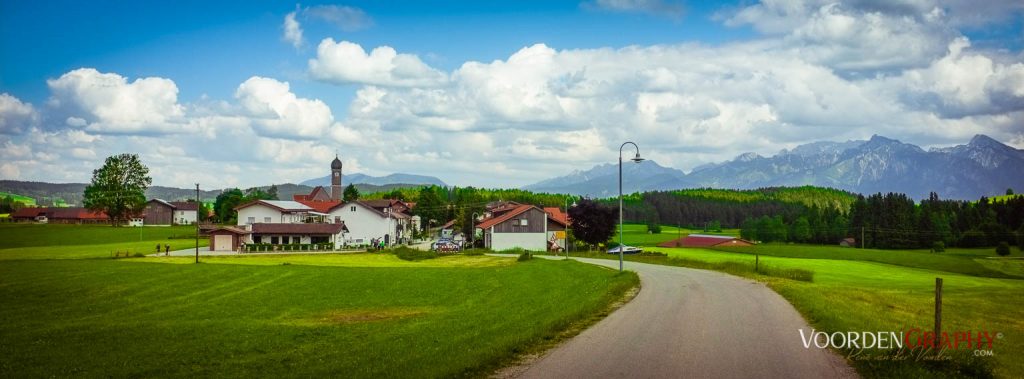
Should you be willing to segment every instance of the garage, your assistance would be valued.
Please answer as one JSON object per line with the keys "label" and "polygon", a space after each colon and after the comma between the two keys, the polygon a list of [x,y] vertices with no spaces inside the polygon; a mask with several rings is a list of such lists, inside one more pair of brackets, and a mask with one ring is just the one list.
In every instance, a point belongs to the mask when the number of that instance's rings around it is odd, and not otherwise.
{"label": "garage", "polygon": [[222,227],[208,231],[210,239],[210,251],[238,251],[244,235],[252,233],[249,231],[232,227]]}

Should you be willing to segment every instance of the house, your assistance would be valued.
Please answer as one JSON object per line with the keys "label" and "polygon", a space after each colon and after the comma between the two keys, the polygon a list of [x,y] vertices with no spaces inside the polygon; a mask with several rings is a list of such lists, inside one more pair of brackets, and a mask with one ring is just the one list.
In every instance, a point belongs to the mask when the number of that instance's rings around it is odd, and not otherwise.
{"label": "house", "polygon": [[547,238],[549,251],[562,251],[567,248],[566,231],[569,225],[567,213],[562,212],[560,208],[556,207],[546,207],[542,209],[548,215]]}
{"label": "house", "polygon": [[518,248],[534,251],[546,251],[548,247],[548,214],[536,206],[525,204],[516,204],[518,205],[495,207],[488,214],[490,215],[479,222],[475,227],[483,230],[484,240],[484,246],[496,251]]}
{"label": "house", "polygon": [[856,247],[856,239],[851,237],[850,237],[842,239],[839,243],[839,246],[844,247]]}
{"label": "house", "polygon": [[82,207],[52,208],[33,207],[20,209],[10,216],[15,221],[25,221],[70,224],[92,224],[105,223],[109,222],[108,216],[102,212],[92,212]]}
{"label": "house", "polygon": [[753,246],[753,242],[730,236],[695,234],[691,234],[687,236],[676,240],[664,242],[658,245],[660,247],[720,247],[743,246]]}
{"label": "house", "polygon": [[224,227],[218,227],[205,231],[209,238],[209,247],[211,251],[239,251],[243,243],[248,235],[253,233],[245,229],[229,226]]}
{"label": "house", "polygon": [[147,225],[184,225],[193,224],[197,221],[198,207],[198,203],[185,201],[168,202],[161,199],[152,199],[147,202],[143,212],[144,216],[142,221]]}
{"label": "house", "polygon": [[331,222],[327,213],[319,212],[313,208],[295,201],[257,200],[239,206],[234,209],[238,212],[238,222],[236,227],[212,229],[209,233],[212,243],[216,243],[217,237],[222,240],[216,245],[226,249],[229,244],[233,250],[244,243],[270,244],[275,245],[332,243],[336,246],[342,246],[345,241],[344,237],[348,230],[344,222],[338,220]]}
{"label": "house", "polygon": [[345,244],[350,245],[362,245],[370,243],[370,239],[383,239],[386,245],[404,242],[414,227],[418,227],[418,219],[406,213],[412,208],[406,203],[393,199],[384,199],[382,200],[360,200],[344,203],[334,207],[329,211],[328,219],[337,222],[342,222],[349,228],[350,233],[346,235]]}

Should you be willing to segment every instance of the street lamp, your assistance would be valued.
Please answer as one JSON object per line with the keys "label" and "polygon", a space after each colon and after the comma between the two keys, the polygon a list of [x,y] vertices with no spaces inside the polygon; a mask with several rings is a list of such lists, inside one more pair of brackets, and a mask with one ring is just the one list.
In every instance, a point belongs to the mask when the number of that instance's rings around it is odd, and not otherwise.
{"label": "street lamp", "polygon": [[474,211],[471,215],[471,240],[470,249],[475,248],[475,231],[476,229],[475,224],[477,220],[478,213]]}
{"label": "street lamp", "polygon": [[[565,238],[565,259],[569,259],[569,247],[571,246],[569,242],[569,235],[570,227],[568,217],[569,204],[568,203],[569,198],[567,197],[563,200],[565,200],[565,219],[566,223]],[[572,204],[573,208],[578,204],[574,201]]]}
{"label": "street lamp", "polygon": [[623,235],[623,218],[622,173],[622,149],[628,144],[633,145],[636,150],[635,157],[630,159],[634,162],[639,163],[645,159],[640,157],[638,146],[632,142],[625,142],[620,146],[619,153],[619,175],[618,179],[619,195],[619,254],[620,272],[623,271],[623,256],[624,252]]}

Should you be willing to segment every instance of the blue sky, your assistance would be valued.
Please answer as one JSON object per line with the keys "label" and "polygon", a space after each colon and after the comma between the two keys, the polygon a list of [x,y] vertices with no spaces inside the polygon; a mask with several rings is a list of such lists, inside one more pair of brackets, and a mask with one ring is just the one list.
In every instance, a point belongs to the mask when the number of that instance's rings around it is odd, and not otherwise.
{"label": "blue sky", "polygon": [[337,151],[350,171],[378,174],[401,172],[435,175],[455,185],[519,186],[614,160],[618,140],[636,139],[658,163],[686,170],[750,151],[766,154],[816,140],[862,139],[877,133],[928,147],[964,143],[978,132],[1024,148],[1024,4],[1012,1],[831,1],[705,2],[657,0],[590,0],[505,2],[76,2],[0,2],[0,153],[9,158],[0,167],[2,179],[84,181],[105,156],[127,150],[141,154],[153,170],[156,184],[185,186],[199,180],[216,187],[295,182],[322,175],[326,164]]}

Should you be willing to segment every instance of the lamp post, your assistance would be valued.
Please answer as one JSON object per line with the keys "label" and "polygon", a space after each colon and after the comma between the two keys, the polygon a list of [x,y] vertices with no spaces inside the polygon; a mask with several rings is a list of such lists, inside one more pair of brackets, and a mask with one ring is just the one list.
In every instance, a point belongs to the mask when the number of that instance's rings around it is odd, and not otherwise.
{"label": "lamp post", "polygon": [[197,208],[196,215],[196,229],[195,252],[195,263],[199,263],[199,233],[200,229],[199,220],[199,209],[202,207],[199,207],[200,203],[199,194],[199,183],[196,183],[196,204]]}
{"label": "lamp post", "polygon": [[476,229],[475,224],[477,219],[478,213],[474,211],[471,215],[471,239],[470,247],[471,249],[475,248],[475,231]]}
{"label": "lamp post", "polygon": [[[566,223],[565,238],[565,259],[569,259],[569,247],[570,249],[569,236],[570,226],[568,218],[568,214],[569,206],[568,202],[569,198],[567,196],[565,199],[565,209],[566,215],[565,219]],[[574,207],[578,204],[574,201],[572,205]]]}
{"label": "lamp post", "polygon": [[630,159],[634,162],[639,163],[645,159],[640,157],[638,146],[635,143],[627,141],[620,146],[619,153],[619,175],[618,179],[619,199],[619,254],[620,272],[623,272],[623,256],[624,252],[623,235],[623,217],[622,172],[622,149],[628,144],[633,145],[636,150],[635,157]]}

